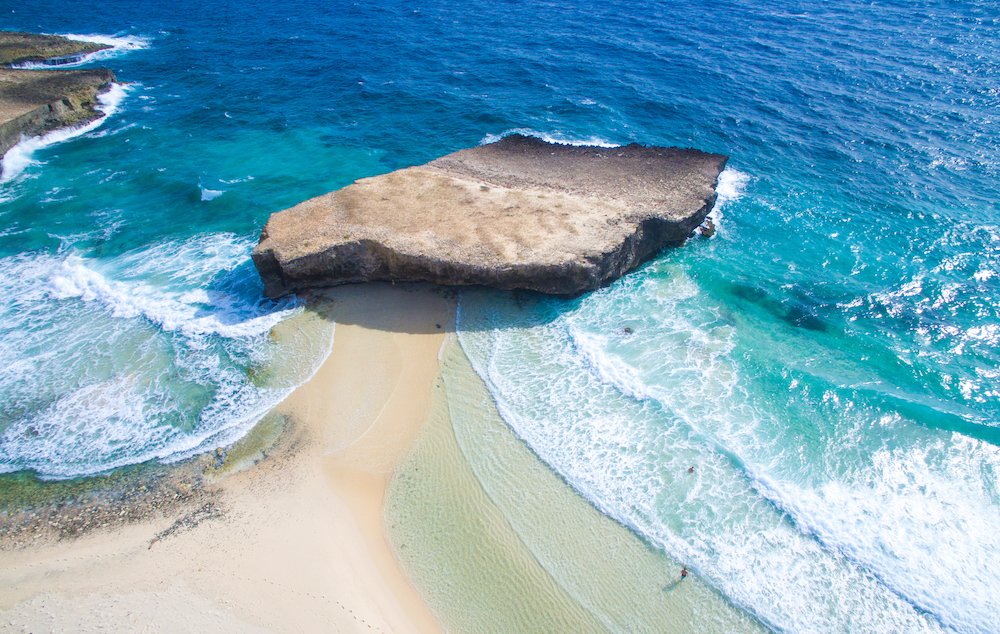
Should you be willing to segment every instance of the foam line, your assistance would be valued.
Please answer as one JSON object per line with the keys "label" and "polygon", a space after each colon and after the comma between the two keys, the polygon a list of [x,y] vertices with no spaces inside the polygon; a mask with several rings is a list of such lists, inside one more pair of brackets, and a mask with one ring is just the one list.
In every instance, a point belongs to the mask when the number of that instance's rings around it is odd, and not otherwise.
{"label": "foam line", "polygon": [[278,343],[267,335],[278,322],[301,311],[294,300],[275,303],[262,297],[259,279],[248,261],[253,239],[223,232],[152,245],[107,259],[93,259],[74,254],[25,253],[0,259],[7,276],[0,278],[0,293],[11,300],[0,307],[0,385],[0,409],[9,417],[0,433],[0,473],[29,469],[46,480],[98,474],[123,465],[153,460],[172,462],[239,439],[279,401],[315,373],[332,346],[333,329],[310,321]]}
{"label": "foam line", "polygon": [[727,166],[719,176],[716,188],[717,197],[714,205],[708,217],[712,220],[717,229],[721,227],[725,208],[742,198],[745,194],[751,179],[750,175]]}
{"label": "foam line", "polygon": [[[740,404],[739,377],[725,367],[732,345],[732,331],[709,327],[693,304],[688,284],[682,279],[665,285],[658,279],[658,295],[635,280],[597,292],[572,309],[561,304],[554,320],[542,319],[553,307],[514,309],[497,296],[475,303],[463,292],[458,317],[458,338],[476,371],[487,385],[504,421],[555,471],[600,510],[687,563],[736,602],[778,631],[840,631],[844,629],[940,632],[940,626],[867,571],[790,523],[753,485],[766,471],[754,463],[744,464],[747,444],[762,438],[752,408]],[[670,373],[668,399],[647,376],[649,369]],[[722,407],[728,419],[713,420],[712,411]],[[517,315],[538,310],[525,326]],[[696,478],[685,475],[690,464],[699,465]],[[655,305],[636,305],[636,297],[650,298]],[[625,352],[644,354],[637,366]],[[622,323],[632,324],[631,333],[623,333]]]}
{"label": "foam line", "polygon": [[522,135],[537,138],[550,143],[573,146],[588,146],[608,148],[618,147],[622,144],[614,143],[598,137],[577,138],[560,132],[543,132],[527,128],[513,128],[497,134],[487,134],[479,143],[483,145],[496,142],[508,136],[515,135]]}

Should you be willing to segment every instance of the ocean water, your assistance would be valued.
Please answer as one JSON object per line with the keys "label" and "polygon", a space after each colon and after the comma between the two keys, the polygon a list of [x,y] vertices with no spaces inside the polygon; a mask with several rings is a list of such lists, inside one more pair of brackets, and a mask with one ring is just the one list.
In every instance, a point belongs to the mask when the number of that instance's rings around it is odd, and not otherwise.
{"label": "ocean water", "polygon": [[[313,367],[326,348],[303,354],[269,340],[270,326],[300,310],[295,301],[264,301],[248,254],[269,213],[364,177],[413,164],[517,130],[569,143],[682,145],[732,156],[720,184],[716,235],[670,251],[608,288],[571,301],[468,291],[461,296],[460,342],[511,428],[547,465],[600,509],[692,569],[723,595],[775,631],[1000,631],[1000,125],[1000,14],[992,2],[793,2],[779,8],[759,0],[675,3],[557,2],[270,2],[266,7],[234,2],[103,2],[100,12],[75,11],[55,2],[11,3],[0,1],[3,28],[104,37],[120,46],[91,62],[113,67],[123,85],[104,101],[109,117],[89,129],[26,142],[5,159],[0,195],[0,283],[5,301],[0,307],[0,471],[30,470],[43,477],[71,477],[148,459],[173,460],[236,438]],[[263,372],[276,358],[291,371]]]}

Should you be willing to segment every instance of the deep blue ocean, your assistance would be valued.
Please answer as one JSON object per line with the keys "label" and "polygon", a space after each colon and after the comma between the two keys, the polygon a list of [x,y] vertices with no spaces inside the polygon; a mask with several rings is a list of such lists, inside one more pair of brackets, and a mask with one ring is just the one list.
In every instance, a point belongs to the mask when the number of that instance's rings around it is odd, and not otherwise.
{"label": "deep blue ocean", "polygon": [[[481,291],[461,295],[460,341],[509,425],[554,470],[603,511],[692,568],[726,597],[778,632],[1000,632],[1000,7],[994,2],[763,2],[756,0],[675,3],[466,1],[272,2],[108,1],[86,4],[0,0],[0,28],[107,38],[118,48],[87,64],[112,67],[122,84],[105,98],[106,119],[84,131],[27,141],[5,157],[0,203],[0,472],[30,470],[45,478],[75,477],[152,459],[175,460],[234,440],[311,371],[327,349],[303,357],[268,338],[270,328],[302,307],[265,300],[248,254],[269,214],[340,186],[518,131],[568,143],[681,145],[731,156],[715,211],[719,233],[668,252],[609,288],[572,300],[509,297]],[[263,381],[261,369],[279,363],[293,369]]]}

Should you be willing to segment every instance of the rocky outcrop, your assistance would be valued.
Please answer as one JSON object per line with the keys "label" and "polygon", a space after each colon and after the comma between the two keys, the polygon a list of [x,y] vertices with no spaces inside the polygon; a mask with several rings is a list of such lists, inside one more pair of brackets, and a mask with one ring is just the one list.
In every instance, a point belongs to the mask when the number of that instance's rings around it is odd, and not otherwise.
{"label": "rocky outcrop", "polygon": [[[0,158],[24,136],[39,136],[55,129],[82,124],[99,118],[103,115],[97,108],[97,96],[115,81],[113,73],[106,69],[72,70],[33,70],[0,68]],[[16,32],[0,31],[0,64],[53,61],[72,61],[86,54],[109,48],[103,44],[70,40],[64,37]]]}
{"label": "rocky outcrop", "polygon": [[525,289],[568,296],[607,285],[668,245],[681,244],[707,216],[714,202],[717,179],[727,158],[694,150],[633,145],[612,148],[561,146],[524,136],[509,136],[498,142],[453,153],[424,165],[358,181],[345,188],[310,200],[271,216],[252,255],[270,298],[310,288],[376,280],[397,281],[425,281],[447,285],[482,285],[506,289]]}
{"label": "rocky outcrop", "polygon": [[77,61],[85,55],[111,48],[105,44],[72,40],[62,36],[9,31],[0,31],[0,64],[5,65],[22,64],[28,62],[55,64]]}
{"label": "rocky outcrop", "polygon": [[10,70],[0,69],[0,157],[4,154],[24,136],[38,136],[58,128],[82,124],[103,116],[96,108],[98,95],[115,81],[113,73],[107,69],[51,71]]}

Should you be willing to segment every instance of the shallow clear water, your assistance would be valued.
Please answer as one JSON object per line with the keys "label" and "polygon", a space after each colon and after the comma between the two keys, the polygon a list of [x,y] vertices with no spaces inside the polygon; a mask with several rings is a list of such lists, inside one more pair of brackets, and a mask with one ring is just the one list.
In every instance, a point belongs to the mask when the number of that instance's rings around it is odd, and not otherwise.
{"label": "shallow clear water", "polygon": [[767,630],[699,577],[680,578],[681,563],[600,512],[570,488],[515,436],[497,411],[492,398],[456,341],[450,335],[439,352],[442,369],[427,426],[394,476],[386,495],[386,527],[399,559],[446,630],[458,632],[588,632],[756,633]]}
{"label": "shallow clear water", "polygon": [[[269,213],[363,177],[410,165],[519,129],[568,142],[670,144],[729,154],[717,236],[671,251],[608,289],[570,302],[469,293],[462,296],[462,344],[513,429],[548,465],[604,511],[691,566],[724,594],[778,631],[996,631],[1000,603],[1000,398],[1000,177],[1000,91],[1000,17],[993,2],[798,2],[781,10],[753,1],[670,4],[463,2],[204,4],[182,0],[169,3],[104,2],[100,14],[72,14],[55,2],[0,4],[4,28],[127,37],[125,49],[104,59],[128,85],[107,121],[78,137],[20,154],[0,187],[0,255],[5,271],[0,319],[0,468],[60,477],[155,457],[169,459],[236,435],[298,379],[293,371],[273,386],[254,377],[282,349],[266,337],[271,324],[296,307],[264,301],[247,254]],[[316,361],[302,357],[300,376]]]}

